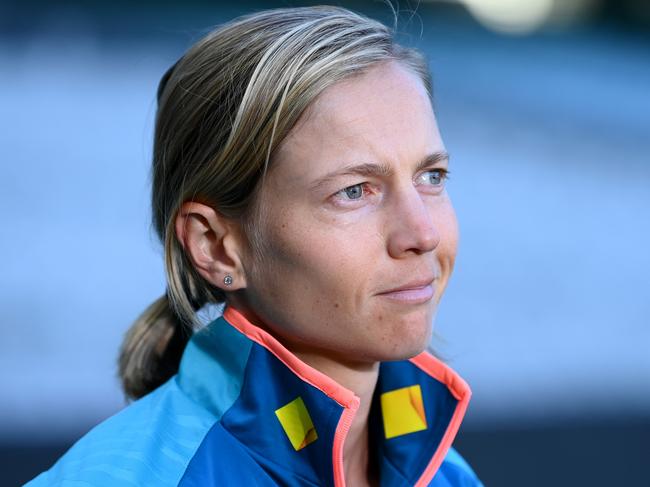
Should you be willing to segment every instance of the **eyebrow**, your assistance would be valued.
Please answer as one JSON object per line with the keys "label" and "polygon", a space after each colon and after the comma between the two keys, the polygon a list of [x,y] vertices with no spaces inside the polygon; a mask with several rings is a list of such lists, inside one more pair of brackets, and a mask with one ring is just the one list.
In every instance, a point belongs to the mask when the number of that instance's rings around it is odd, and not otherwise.
{"label": "eyebrow", "polygon": [[[385,163],[363,163],[356,165],[349,165],[327,174],[315,180],[310,186],[311,190],[316,190],[335,179],[342,176],[356,175],[367,177],[373,176],[384,177],[390,177],[393,173],[392,167]],[[449,160],[449,154],[443,151],[439,151],[425,156],[416,166],[415,172],[417,172],[441,162]]]}

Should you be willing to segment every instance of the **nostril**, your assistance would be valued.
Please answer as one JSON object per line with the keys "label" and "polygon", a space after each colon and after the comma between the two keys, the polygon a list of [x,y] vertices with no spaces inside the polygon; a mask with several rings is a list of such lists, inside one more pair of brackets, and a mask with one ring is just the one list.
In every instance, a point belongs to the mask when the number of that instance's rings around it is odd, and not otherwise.
{"label": "nostril", "polygon": [[426,229],[426,233],[423,233],[417,243],[416,248],[420,253],[424,252],[428,252],[434,250],[437,246],[439,242],[439,237],[436,231]]}

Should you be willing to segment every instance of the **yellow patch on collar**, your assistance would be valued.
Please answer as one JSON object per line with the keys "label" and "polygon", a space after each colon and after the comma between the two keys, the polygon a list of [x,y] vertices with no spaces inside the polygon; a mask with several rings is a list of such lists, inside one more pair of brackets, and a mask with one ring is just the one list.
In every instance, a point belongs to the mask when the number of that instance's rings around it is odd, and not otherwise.
{"label": "yellow patch on collar", "polygon": [[297,451],[316,441],[318,437],[311,418],[301,397],[297,398],[275,411],[277,417],[293,447]]}
{"label": "yellow patch on collar", "polygon": [[384,428],[386,440],[387,439],[427,429],[427,425],[420,384],[406,387],[383,393],[380,397]]}

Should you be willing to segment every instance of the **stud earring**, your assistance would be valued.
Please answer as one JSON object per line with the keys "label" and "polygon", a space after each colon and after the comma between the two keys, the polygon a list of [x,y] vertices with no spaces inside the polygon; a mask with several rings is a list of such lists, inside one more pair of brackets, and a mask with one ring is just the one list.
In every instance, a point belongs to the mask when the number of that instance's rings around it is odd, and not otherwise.
{"label": "stud earring", "polygon": [[233,277],[231,275],[227,274],[224,278],[224,280],[223,281],[226,286],[228,286],[232,285],[233,281]]}

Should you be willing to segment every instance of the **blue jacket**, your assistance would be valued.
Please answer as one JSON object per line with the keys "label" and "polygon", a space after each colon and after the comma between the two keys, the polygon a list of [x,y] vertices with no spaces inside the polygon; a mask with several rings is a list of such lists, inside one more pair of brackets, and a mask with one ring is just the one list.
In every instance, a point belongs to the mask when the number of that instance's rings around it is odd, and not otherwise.
{"label": "blue jacket", "polygon": [[[178,374],[152,392],[97,426],[82,438],[48,470],[29,482],[30,487],[45,485],[82,486],[344,486],[343,445],[359,403],[358,397],[331,379],[302,362],[265,331],[253,325],[235,309],[227,307],[223,316],[193,335],[184,352]],[[466,383],[452,369],[425,352],[410,360],[382,363],[369,421],[371,440],[376,445],[382,486],[482,486],[474,472],[451,446],[466,410],[471,393]]]}

